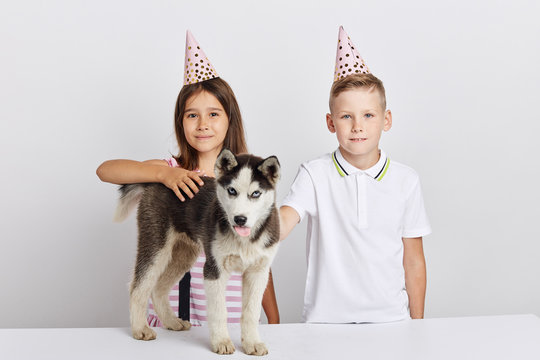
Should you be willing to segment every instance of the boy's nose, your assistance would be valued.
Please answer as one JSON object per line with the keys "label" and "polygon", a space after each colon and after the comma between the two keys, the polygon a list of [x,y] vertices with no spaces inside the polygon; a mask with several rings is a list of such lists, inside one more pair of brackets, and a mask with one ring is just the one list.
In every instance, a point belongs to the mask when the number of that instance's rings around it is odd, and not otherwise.
{"label": "boy's nose", "polygon": [[357,121],[356,120],[353,124],[352,131],[354,133],[356,133],[364,131],[363,123],[362,125],[361,122]]}

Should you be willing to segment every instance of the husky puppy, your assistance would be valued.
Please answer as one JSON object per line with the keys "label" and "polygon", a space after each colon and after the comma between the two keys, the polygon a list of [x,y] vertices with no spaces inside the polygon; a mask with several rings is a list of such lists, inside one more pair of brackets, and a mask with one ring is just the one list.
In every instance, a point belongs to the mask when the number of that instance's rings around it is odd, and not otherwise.
{"label": "husky puppy", "polygon": [[143,340],[156,339],[156,334],[148,325],[145,314],[150,295],[156,311],[164,327],[174,330],[188,330],[191,326],[189,322],[178,318],[170,308],[168,296],[170,290],[192,266],[202,248],[207,256],[203,272],[211,346],[213,351],[220,354],[231,354],[236,350],[228,334],[225,295],[226,283],[232,271],[243,272],[241,332],[242,346],[247,355],[264,355],[269,352],[259,336],[258,327],[262,298],[267,284],[270,265],[278,249],[279,233],[279,218],[275,203],[275,187],[280,175],[280,165],[275,155],[264,159],[250,155],[235,155],[225,148],[218,156],[215,167],[216,178],[203,177],[204,184],[194,198],[181,202],[172,191],[163,185],[158,183],[125,185],[120,188],[121,195],[115,219],[121,222],[138,202],[138,246],[134,276],[130,286],[130,318],[133,338]]}

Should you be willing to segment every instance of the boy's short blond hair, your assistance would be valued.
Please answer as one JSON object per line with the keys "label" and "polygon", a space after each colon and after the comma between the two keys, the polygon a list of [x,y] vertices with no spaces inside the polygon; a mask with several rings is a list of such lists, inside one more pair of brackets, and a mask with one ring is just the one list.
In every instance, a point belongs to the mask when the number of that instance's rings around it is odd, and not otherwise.
{"label": "boy's short blond hair", "polygon": [[367,74],[363,73],[361,74],[353,74],[341,79],[334,82],[331,89],[329,102],[330,110],[332,109],[332,101],[340,94],[348,90],[360,88],[364,88],[373,89],[378,91],[381,98],[381,105],[384,111],[386,108],[386,102],[385,89],[382,81],[372,74],[370,73]]}

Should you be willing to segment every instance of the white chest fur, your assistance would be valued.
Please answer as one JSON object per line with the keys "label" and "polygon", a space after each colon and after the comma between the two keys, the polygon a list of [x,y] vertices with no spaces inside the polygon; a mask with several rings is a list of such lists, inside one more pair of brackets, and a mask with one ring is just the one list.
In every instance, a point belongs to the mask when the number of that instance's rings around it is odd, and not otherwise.
{"label": "white chest fur", "polygon": [[212,252],[219,268],[228,272],[243,272],[250,268],[261,268],[269,267],[278,249],[279,244],[275,244],[269,248],[265,246],[268,234],[263,233],[260,239],[253,243],[247,238],[243,238],[237,235],[233,234],[223,237],[213,243]]}

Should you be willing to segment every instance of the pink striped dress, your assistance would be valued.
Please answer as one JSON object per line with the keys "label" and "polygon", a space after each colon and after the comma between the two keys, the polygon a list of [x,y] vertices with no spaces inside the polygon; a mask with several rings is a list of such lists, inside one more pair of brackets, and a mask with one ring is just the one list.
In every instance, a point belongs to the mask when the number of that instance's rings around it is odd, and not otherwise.
{"label": "pink striped dress", "polygon": [[[203,269],[206,258],[204,252],[201,253],[190,271],[191,275],[190,288],[190,323],[195,326],[200,326],[206,323],[207,319],[206,304],[206,298],[204,290],[203,277]],[[239,323],[241,318],[242,296],[242,275],[239,273],[232,273],[226,288],[226,304],[228,312],[228,323]],[[171,307],[178,317],[179,305],[179,285],[175,283],[169,294],[169,302]],[[149,325],[155,327],[161,325],[150,299],[148,309],[148,321]],[[174,158],[166,159],[170,167],[180,167]]]}

